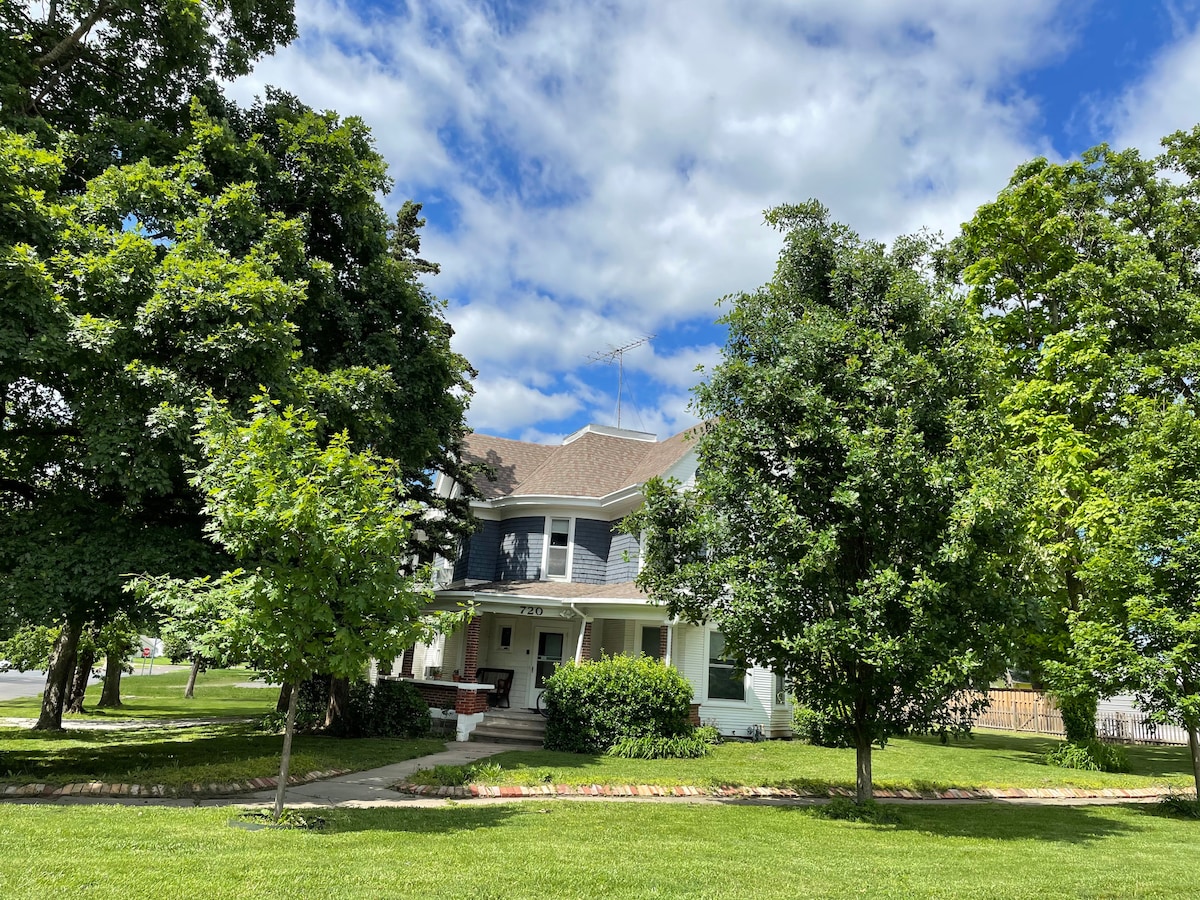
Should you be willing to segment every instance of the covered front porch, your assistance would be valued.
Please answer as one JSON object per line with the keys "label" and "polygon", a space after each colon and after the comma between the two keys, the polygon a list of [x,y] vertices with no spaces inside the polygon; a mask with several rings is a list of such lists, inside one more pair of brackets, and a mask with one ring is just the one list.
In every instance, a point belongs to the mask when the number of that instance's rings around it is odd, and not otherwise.
{"label": "covered front porch", "polygon": [[534,709],[547,679],[566,659],[589,660],[604,654],[644,654],[670,663],[674,633],[661,608],[651,605],[633,583],[606,585],[537,581],[491,582],[460,590],[439,592],[439,601],[450,609],[470,602],[476,612],[466,626],[431,645],[413,647],[401,660],[399,676],[411,679],[430,705],[435,716],[455,717],[457,739],[465,741],[491,705]]}

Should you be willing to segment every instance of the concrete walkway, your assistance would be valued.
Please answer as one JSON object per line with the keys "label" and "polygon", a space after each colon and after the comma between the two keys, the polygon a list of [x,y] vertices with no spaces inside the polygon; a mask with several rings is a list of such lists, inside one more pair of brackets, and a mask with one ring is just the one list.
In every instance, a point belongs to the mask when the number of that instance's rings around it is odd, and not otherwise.
{"label": "concrete walkway", "polygon": [[[484,758],[504,752],[542,750],[541,744],[507,744],[480,742],[455,742],[447,744],[447,749],[442,752],[370,770],[338,776],[306,784],[288,787],[286,797],[288,806],[308,805],[313,806],[354,808],[384,806],[430,805],[430,800],[443,804],[446,798],[420,798],[391,790],[391,786],[406,780],[408,776],[421,769],[429,769],[439,765],[468,765]],[[228,799],[225,803],[248,804],[274,802],[276,791],[270,790]]]}

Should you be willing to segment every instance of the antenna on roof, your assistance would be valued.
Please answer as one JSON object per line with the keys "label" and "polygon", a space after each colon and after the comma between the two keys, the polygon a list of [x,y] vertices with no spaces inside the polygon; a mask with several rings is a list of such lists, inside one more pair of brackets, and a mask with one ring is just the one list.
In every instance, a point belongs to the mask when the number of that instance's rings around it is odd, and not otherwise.
{"label": "antenna on roof", "polygon": [[621,428],[621,402],[623,386],[623,359],[626,352],[648,343],[656,337],[656,335],[646,335],[619,347],[610,346],[609,350],[597,352],[589,355],[588,359],[594,362],[605,362],[610,364],[615,360],[618,365],[617,418],[616,427]]}

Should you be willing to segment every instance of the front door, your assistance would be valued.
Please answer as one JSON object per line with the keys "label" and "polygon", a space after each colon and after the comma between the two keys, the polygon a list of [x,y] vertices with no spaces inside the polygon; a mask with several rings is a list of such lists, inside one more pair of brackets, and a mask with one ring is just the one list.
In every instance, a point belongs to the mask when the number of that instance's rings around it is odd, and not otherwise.
{"label": "front door", "polygon": [[546,680],[564,660],[565,633],[560,631],[550,631],[538,630],[536,637],[536,659],[529,697],[529,706],[534,708],[538,696],[544,688]]}

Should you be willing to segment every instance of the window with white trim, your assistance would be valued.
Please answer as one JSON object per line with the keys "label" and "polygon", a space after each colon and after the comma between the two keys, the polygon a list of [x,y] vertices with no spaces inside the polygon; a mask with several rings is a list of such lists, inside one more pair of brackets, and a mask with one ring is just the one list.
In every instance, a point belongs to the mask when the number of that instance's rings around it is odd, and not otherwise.
{"label": "window with white trim", "polygon": [[725,640],[722,633],[715,631],[709,633],[708,679],[708,699],[713,700],[722,700],[745,701],[745,671],[739,667],[737,661],[725,655]]}
{"label": "window with white trim", "polygon": [[565,579],[569,577],[570,561],[570,554],[571,520],[567,518],[550,518],[547,530],[548,534],[546,556],[546,577],[552,579]]}

